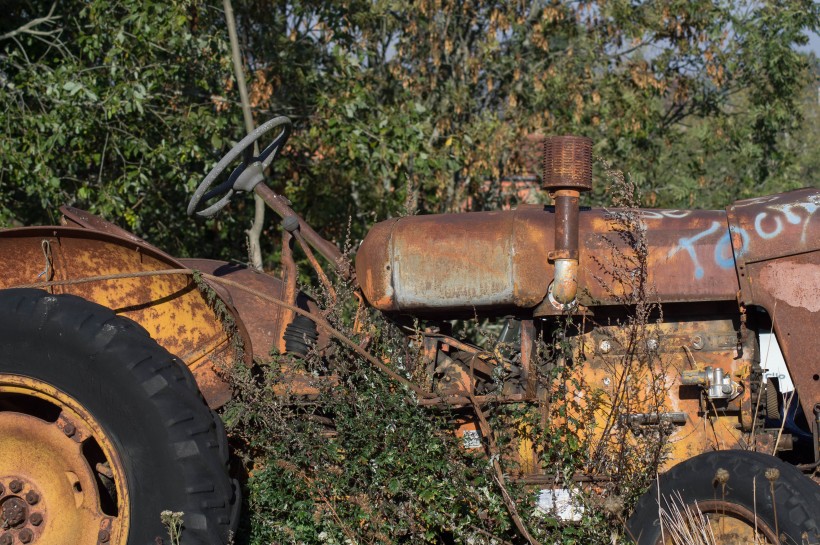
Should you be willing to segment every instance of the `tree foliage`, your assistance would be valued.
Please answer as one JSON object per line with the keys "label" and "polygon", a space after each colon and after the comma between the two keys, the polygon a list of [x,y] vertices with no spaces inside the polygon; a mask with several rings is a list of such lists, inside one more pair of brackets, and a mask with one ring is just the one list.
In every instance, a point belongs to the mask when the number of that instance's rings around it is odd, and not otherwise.
{"label": "tree foliage", "polygon": [[[798,165],[817,154],[811,146],[797,144],[804,129],[799,99],[812,78],[809,56],[794,51],[808,29],[817,29],[820,7],[809,0],[761,3],[744,0],[651,1],[593,0],[572,3],[487,0],[347,0],[340,2],[240,2],[235,6],[257,122],[281,112],[296,121],[296,134],[271,179],[320,230],[341,241],[351,217],[354,236],[359,237],[375,219],[400,213],[408,201],[422,213],[498,206],[498,181],[506,176],[532,172],[535,161],[527,136],[566,133],[591,136],[597,153],[633,176],[652,206],[721,207],[736,198],[807,185]],[[227,50],[224,17],[219,3],[206,0],[163,2],[12,2],[0,24],[0,154],[0,218],[5,225],[54,222],[57,204],[70,203],[105,215],[175,253],[221,255],[241,259],[241,229],[250,219],[249,201],[238,199],[230,212],[202,227],[183,216],[183,204],[196,182],[242,132]],[[606,188],[597,187],[593,202],[606,202]],[[276,240],[274,224],[265,234]]]}
{"label": "tree foliage", "polygon": [[59,204],[73,204],[103,215],[148,238],[182,251],[197,249],[197,239],[189,229],[180,228],[192,176],[219,157],[228,141],[242,134],[234,120],[236,109],[221,94],[230,74],[220,11],[186,2],[99,1],[93,2],[18,2],[6,3],[0,31],[6,37],[35,18],[46,18],[42,23],[0,41],[0,155],[0,217],[5,225],[57,222]]}

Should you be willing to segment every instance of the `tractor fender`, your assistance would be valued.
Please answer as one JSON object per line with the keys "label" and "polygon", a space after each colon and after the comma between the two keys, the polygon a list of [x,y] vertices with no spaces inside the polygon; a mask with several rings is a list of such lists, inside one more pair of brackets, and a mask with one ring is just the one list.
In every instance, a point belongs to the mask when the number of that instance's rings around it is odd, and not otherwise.
{"label": "tractor fender", "polygon": [[[220,316],[198,287],[190,274],[149,274],[153,271],[187,268],[185,264],[128,233],[85,227],[49,226],[19,228],[0,231],[0,267],[5,272],[0,279],[0,288],[37,287],[55,294],[69,293],[104,306],[138,323],[147,330],[156,342],[183,361],[193,374],[200,390],[211,408],[220,407],[231,398],[231,390],[224,373],[237,358],[251,362],[252,351],[241,354],[240,346],[252,344],[241,320],[232,320],[237,327],[226,327],[226,316]],[[124,274],[126,277],[89,281],[85,278]],[[237,315],[229,300],[224,301],[228,314]],[[132,273],[138,273],[144,276],[127,276]]]}
{"label": "tractor fender", "polygon": [[[204,280],[224,305],[230,315],[222,318],[229,320],[228,330],[235,329],[241,344],[245,363],[251,365],[254,359],[264,362],[269,360],[288,324],[281,323],[286,317],[283,308],[272,305],[268,300],[260,298],[258,294],[277,299],[284,299],[284,283],[279,279],[239,264],[210,259],[191,258],[178,260],[133,234],[89,212],[64,205],[60,209],[63,214],[64,223],[127,239],[142,248],[144,252],[151,252],[165,259],[170,266],[193,269],[239,283],[246,289]],[[317,304],[302,292],[298,292],[295,303],[298,308],[316,314],[320,313]],[[288,372],[287,376],[296,382],[293,390],[308,394],[314,393],[312,388],[306,386],[298,378],[298,373]],[[330,345],[326,331],[319,329],[315,347],[322,351]],[[218,406],[228,400],[227,393],[220,391]],[[224,376],[217,366],[216,375]]]}

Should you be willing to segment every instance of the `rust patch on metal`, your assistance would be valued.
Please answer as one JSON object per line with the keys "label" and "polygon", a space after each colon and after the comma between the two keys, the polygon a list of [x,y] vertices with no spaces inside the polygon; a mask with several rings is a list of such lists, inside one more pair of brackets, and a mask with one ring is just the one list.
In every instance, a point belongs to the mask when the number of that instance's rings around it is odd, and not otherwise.
{"label": "rust patch on metal", "polygon": [[357,276],[368,301],[379,310],[392,311],[436,312],[440,310],[473,312],[488,309],[533,307],[545,298],[548,282],[547,257],[553,242],[546,239],[547,230],[539,227],[540,223],[550,221],[552,216],[539,209],[526,208],[512,212],[486,212],[407,217],[378,224],[361,246],[356,259]]}
{"label": "rust patch on metal", "polygon": [[760,268],[760,288],[769,291],[774,298],[793,307],[799,307],[813,313],[820,311],[820,264],[786,262],[781,264],[775,263],[770,263]]}
{"label": "rust patch on metal", "polygon": [[[221,297],[228,302],[234,311],[237,322],[247,333],[246,350],[254,355],[264,359],[275,345],[277,331],[282,327],[277,323],[275,309],[267,302],[245,291],[229,286],[208,282],[218,290],[222,290]],[[280,279],[239,265],[217,260],[203,259],[181,259],[183,265],[220,277],[227,278],[240,283],[248,288],[278,299],[283,299],[284,285]],[[320,312],[315,302],[299,291],[295,303],[297,307],[315,313]],[[326,331],[319,329],[319,347],[327,346],[329,342]]]}
{"label": "rust patch on metal", "polygon": [[[215,313],[188,275],[182,275],[152,276],[52,287],[52,293],[70,293],[105,306],[139,323],[165,349],[181,358],[192,371],[204,396],[211,407],[222,406],[230,397],[230,388],[217,369],[234,359],[232,343]],[[51,272],[54,280],[66,280],[119,273],[184,268],[183,264],[148,246],[135,241],[95,230],[65,227],[36,227],[0,231],[0,266],[6,272],[0,280],[0,289],[42,281],[46,263],[42,243],[47,240],[51,255]]]}
{"label": "rust patch on metal", "polygon": [[355,258],[356,277],[364,293],[366,299],[376,308],[382,310],[396,310],[393,287],[391,258],[392,250],[392,231],[399,219],[391,219],[379,223],[372,227],[361,244]]}

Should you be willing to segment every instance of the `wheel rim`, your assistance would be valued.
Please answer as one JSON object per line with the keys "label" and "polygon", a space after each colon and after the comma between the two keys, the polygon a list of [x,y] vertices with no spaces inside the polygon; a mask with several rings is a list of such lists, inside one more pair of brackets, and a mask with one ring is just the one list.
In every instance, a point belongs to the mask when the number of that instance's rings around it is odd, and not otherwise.
{"label": "wheel rim", "polygon": [[[695,507],[707,519],[717,545],[773,545],[779,543],[773,530],[758,516],[752,511],[735,503],[719,500],[706,500],[689,506],[690,510],[695,511]],[[665,544],[670,545],[677,542],[667,534]]]}
{"label": "wheel rim", "polygon": [[718,544],[723,545],[771,545],[779,543],[774,531],[758,516],[753,512],[742,506],[731,502],[717,500],[700,502],[697,504],[709,521]]}
{"label": "wheel rim", "polygon": [[124,470],[113,443],[97,421],[80,403],[47,383],[28,377],[0,374],[0,545],[24,544],[45,545],[61,543],[125,545],[128,535],[129,500]]}

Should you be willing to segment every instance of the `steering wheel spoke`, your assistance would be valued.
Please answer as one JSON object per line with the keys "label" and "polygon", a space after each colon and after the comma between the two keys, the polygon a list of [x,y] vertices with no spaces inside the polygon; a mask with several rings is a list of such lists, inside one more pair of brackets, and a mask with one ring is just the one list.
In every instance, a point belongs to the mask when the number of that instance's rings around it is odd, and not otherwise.
{"label": "steering wheel spoke", "polygon": [[[252,191],[256,185],[264,181],[264,170],[268,168],[284,147],[290,135],[292,125],[290,119],[284,116],[279,116],[261,125],[235,145],[214,167],[196,189],[187,207],[187,213],[191,216],[194,212],[201,217],[211,217],[228,204],[235,193]],[[253,156],[253,144],[265,134],[277,127],[281,127],[280,133],[257,157]],[[232,171],[228,179],[215,187],[211,187],[233,161],[242,155],[242,163]],[[201,210],[199,209],[200,203],[204,203],[218,196],[222,196],[217,202]]]}

